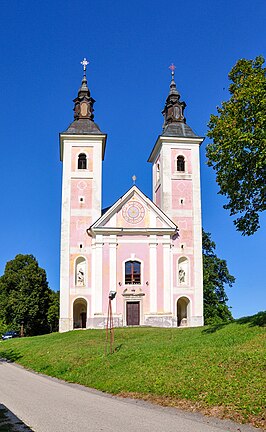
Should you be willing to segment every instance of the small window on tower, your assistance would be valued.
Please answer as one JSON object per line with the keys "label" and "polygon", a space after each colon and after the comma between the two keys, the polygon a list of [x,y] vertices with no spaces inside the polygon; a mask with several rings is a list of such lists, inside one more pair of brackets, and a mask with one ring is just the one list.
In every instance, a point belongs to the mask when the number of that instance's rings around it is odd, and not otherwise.
{"label": "small window on tower", "polygon": [[78,169],[87,169],[87,159],[86,154],[82,153],[80,155],[79,153],[78,160]]}
{"label": "small window on tower", "polygon": [[161,164],[157,163],[156,168],[156,181],[159,181],[160,177],[160,165]]}
{"label": "small window on tower", "polygon": [[179,155],[177,158],[177,171],[180,172],[184,172],[185,170],[185,160],[184,156]]}

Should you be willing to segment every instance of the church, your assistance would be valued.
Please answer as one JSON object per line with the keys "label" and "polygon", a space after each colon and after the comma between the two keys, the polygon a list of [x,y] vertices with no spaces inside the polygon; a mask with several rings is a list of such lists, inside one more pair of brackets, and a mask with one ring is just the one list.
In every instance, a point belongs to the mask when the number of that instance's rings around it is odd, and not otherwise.
{"label": "church", "polygon": [[60,285],[60,332],[81,328],[103,328],[106,324],[110,292],[114,293],[112,303],[114,326],[190,327],[203,325],[203,296],[202,239],[199,148],[204,138],[197,136],[188,125],[184,116],[186,103],[180,100],[174,77],[174,65],[170,66],[171,72],[170,89],[162,112],[164,119],[162,131],[151,150],[149,158],[152,174],[152,201],[135,184],[107,209],[102,209],[102,163],[104,159],[107,137],[94,121],[94,102],[87,84],[86,67],[88,63],[85,58],[82,62],[84,72],[81,86],[74,101],[74,120],[66,130],[60,134],[60,158],[63,164],[61,226]]}

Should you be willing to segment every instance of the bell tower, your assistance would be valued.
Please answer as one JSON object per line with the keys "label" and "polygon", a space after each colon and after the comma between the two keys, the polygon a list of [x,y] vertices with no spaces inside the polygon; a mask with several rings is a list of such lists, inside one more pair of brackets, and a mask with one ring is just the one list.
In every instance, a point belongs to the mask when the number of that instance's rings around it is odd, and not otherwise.
{"label": "bell tower", "polygon": [[172,246],[172,270],[173,278],[172,282],[173,304],[172,313],[179,319],[178,308],[184,310],[183,304],[187,304],[189,312],[186,318],[190,326],[203,325],[203,287],[202,264],[202,235],[201,212],[200,177],[199,147],[205,138],[197,136],[187,124],[184,114],[186,103],[180,100],[180,95],[175,84],[175,65],[170,65],[171,75],[170,89],[162,113],[164,117],[163,129],[162,133],[158,138],[149,157],[148,161],[152,163],[152,182],[153,202],[179,227],[179,233]]}
{"label": "bell tower", "polygon": [[86,229],[101,216],[102,198],[102,161],[104,157],[107,136],[101,132],[98,125],[94,121],[93,106],[95,101],[91,96],[87,81],[86,72],[88,62],[85,58],[81,63],[83,67],[83,76],[81,86],[78,91],[78,95],[74,100],[74,120],[66,130],[60,134],[60,159],[63,163],[62,186],[61,231],[60,274],[60,317],[59,332],[67,331],[77,327],[86,327],[88,319],[93,312],[93,306],[91,298],[92,284],[92,250],[91,239],[86,233]]}

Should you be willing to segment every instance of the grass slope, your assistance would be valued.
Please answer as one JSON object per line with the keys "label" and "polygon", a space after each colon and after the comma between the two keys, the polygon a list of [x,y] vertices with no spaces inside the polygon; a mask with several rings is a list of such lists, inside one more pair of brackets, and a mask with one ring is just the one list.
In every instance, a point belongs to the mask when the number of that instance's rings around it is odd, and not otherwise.
{"label": "grass slope", "polygon": [[145,328],[125,328],[115,329],[115,354],[105,356],[105,331],[98,330],[75,331],[62,334],[54,334],[22,339],[16,339],[0,343],[0,356],[42,373],[68,381],[78,383],[104,391],[125,396],[140,397],[166,405],[183,407],[187,409],[197,409],[207,413],[230,418],[243,422],[248,422],[261,427],[265,426],[265,356],[265,327],[254,325],[253,321],[246,319],[246,321],[225,325],[218,325],[201,328],[179,329]]}

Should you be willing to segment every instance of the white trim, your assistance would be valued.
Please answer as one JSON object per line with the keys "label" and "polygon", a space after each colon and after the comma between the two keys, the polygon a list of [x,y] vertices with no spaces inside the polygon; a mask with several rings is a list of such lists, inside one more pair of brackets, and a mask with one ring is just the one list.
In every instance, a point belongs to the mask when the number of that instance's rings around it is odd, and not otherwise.
{"label": "white trim", "polygon": [[[177,176],[181,174],[184,175],[188,174],[188,160],[185,154],[181,151],[175,158],[174,173],[174,175],[178,175]],[[178,171],[177,168],[177,160],[179,156],[182,156],[184,159],[185,170],[183,171]]]}
{"label": "white trim", "polygon": [[184,295],[179,295],[176,300],[175,305],[175,316],[177,319],[177,326],[178,324],[178,319],[177,306],[178,300],[182,298],[186,298],[189,301],[187,305],[187,323],[189,327],[190,325],[190,324],[192,316],[192,301],[190,296],[186,294],[182,294]]}
{"label": "white trim", "polygon": [[[126,288],[126,287],[133,286],[140,287],[144,285],[144,261],[136,257],[134,253],[134,257],[133,258],[131,253],[131,257],[127,258],[128,259],[123,260],[122,265],[122,271],[123,279],[122,286]],[[126,284],[125,281],[125,263],[129,261],[136,261],[140,263],[141,265],[140,270],[140,284]],[[135,242],[136,244],[136,241]]]}
{"label": "white trim", "polygon": [[103,249],[103,243],[102,236],[97,236],[95,244],[95,264],[94,262],[95,270],[95,298],[94,302],[95,306],[95,313],[100,314],[98,313],[103,313],[102,296],[103,296],[102,287],[103,280],[102,279],[102,271]]}
{"label": "white trim", "polygon": [[[136,185],[134,185],[118,200],[111,207],[106,213],[102,216],[90,227],[91,231],[96,232],[96,230],[114,230],[119,228],[112,228],[102,226],[109,221],[113,215],[135,195],[137,196],[161,218],[167,226],[169,228],[164,228],[160,230],[164,230],[167,229],[171,231],[176,230],[176,226],[172,220],[160,209],[147,197],[138,189]],[[138,228],[121,228],[118,230],[127,231],[131,231],[135,233],[139,230],[141,232],[146,230],[151,231],[159,230],[159,228],[142,228],[144,229]]]}
{"label": "white trim", "polygon": [[96,309],[96,270],[95,266],[96,260],[96,255],[95,240],[92,244],[91,249],[91,295],[91,317],[93,317],[95,313]]}
{"label": "white trim", "polygon": [[[116,237],[114,236],[110,240],[114,241],[109,243],[109,291],[117,291],[117,246]],[[113,313],[116,313],[116,299],[115,297],[112,301],[112,309]]]}
{"label": "white trim", "polygon": [[[73,287],[78,288],[85,288],[87,285],[88,279],[87,281],[88,263],[87,258],[83,255],[78,255],[74,260],[74,272],[73,276],[74,280],[73,283]],[[85,261],[85,270],[84,281],[84,285],[77,285],[76,274],[76,263],[78,258],[83,258]]]}
{"label": "white trim", "polygon": [[[130,294],[128,297],[124,297],[124,309],[123,324],[124,326],[128,326],[127,323],[127,309],[126,305],[128,302],[132,303],[132,302],[136,303],[139,302],[139,308],[140,306],[139,314],[140,312],[139,320],[139,324],[140,326],[143,325],[144,321],[143,304],[143,297],[134,296],[130,296]],[[129,327],[131,327],[130,325]]]}
{"label": "white trim", "polygon": [[177,231],[177,227],[175,228],[159,228],[161,227],[155,228],[134,228],[128,227],[130,228],[114,227],[99,227],[95,228],[93,227],[89,229],[91,233],[98,235],[99,234],[113,234],[122,235],[120,234],[127,235],[150,235],[154,234],[163,235],[161,234],[168,235],[172,235]]}
{"label": "white trim", "polygon": [[150,239],[150,250],[150,274],[149,278],[150,278],[149,282],[150,294],[150,313],[156,313],[157,311],[157,276],[158,278],[157,271],[157,245],[156,236],[152,236],[154,237]]}
{"label": "white trim", "polygon": [[75,301],[81,299],[81,300],[85,300],[87,308],[86,315],[86,329],[87,327],[87,321],[90,316],[89,313],[89,302],[87,298],[85,296],[77,295],[72,301],[71,314],[72,328],[71,330],[75,329],[74,328],[74,305]]}
{"label": "white trim", "polygon": [[83,178],[89,179],[93,179],[93,172],[88,170],[83,170],[79,169],[81,170],[77,170],[77,172],[71,172],[71,178],[76,179],[85,179]]}
{"label": "white trim", "polygon": [[204,137],[190,137],[192,138],[184,137],[172,137],[162,136],[163,135],[159,136],[154,146],[148,159],[148,162],[152,162],[153,163],[154,161],[159,155],[164,144],[171,144],[172,148],[176,148],[176,147],[180,148],[187,149],[191,148],[191,145],[195,145],[199,146],[204,140]]}
{"label": "white trim", "polygon": [[195,303],[195,308],[194,315],[203,318],[203,275],[202,252],[202,233],[201,210],[200,178],[199,148],[194,148],[192,153],[192,157],[193,187],[192,193],[193,195],[193,234],[194,242],[193,246],[194,250],[194,277],[195,295],[194,299]]}
{"label": "white trim", "polygon": [[[76,154],[76,161],[75,168],[76,168],[75,172],[87,172],[88,170],[88,165],[89,157],[87,152],[85,151],[81,151],[81,152]],[[86,168],[84,169],[79,169],[78,166],[78,161],[79,155],[82,155],[80,154],[85,154],[86,158]],[[73,149],[73,146],[72,147]]]}
{"label": "white trim", "polygon": [[[191,266],[190,257],[187,257],[189,256],[183,254],[183,255],[178,256],[176,259],[176,272],[177,280],[175,281],[175,285],[179,287],[179,289],[182,288],[189,288],[191,285]],[[179,261],[181,258],[185,258],[187,260],[188,264],[187,266],[188,268],[187,283],[183,283],[185,284],[179,282]]]}
{"label": "white trim", "polygon": [[171,269],[171,244],[167,242],[163,244],[163,267],[164,271],[163,276],[163,280],[164,288],[163,286],[164,300],[164,313],[171,313],[171,300],[172,290]]}
{"label": "white trim", "polygon": [[60,323],[64,323],[59,331],[66,331],[70,329],[65,327],[66,322],[70,325],[69,321],[70,317],[69,290],[70,290],[69,283],[70,275],[70,257],[69,253],[70,241],[70,207],[71,201],[70,196],[71,184],[71,180],[69,175],[71,166],[71,147],[67,145],[64,155],[62,179],[62,192],[61,215],[61,233],[60,256]]}

